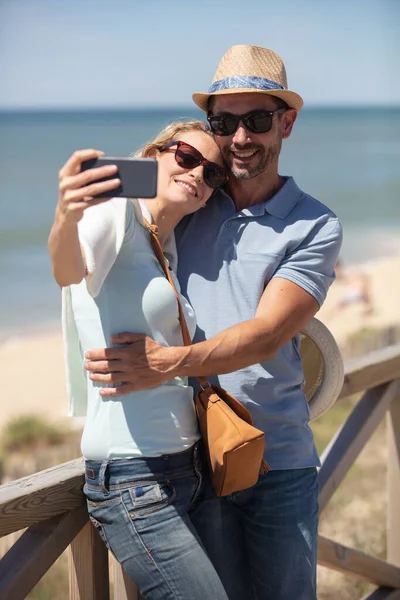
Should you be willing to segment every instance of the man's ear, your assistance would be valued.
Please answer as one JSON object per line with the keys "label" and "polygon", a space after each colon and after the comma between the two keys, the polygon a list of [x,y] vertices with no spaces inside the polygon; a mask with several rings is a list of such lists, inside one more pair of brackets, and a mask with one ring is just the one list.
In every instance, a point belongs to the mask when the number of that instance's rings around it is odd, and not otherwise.
{"label": "man's ear", "polygon": [[292,129],[297,117],[297,111],[294,109],[289,109],[285,111],[285,112],[282,116],[282,138],[285,139],[289,137],[292,131]]}

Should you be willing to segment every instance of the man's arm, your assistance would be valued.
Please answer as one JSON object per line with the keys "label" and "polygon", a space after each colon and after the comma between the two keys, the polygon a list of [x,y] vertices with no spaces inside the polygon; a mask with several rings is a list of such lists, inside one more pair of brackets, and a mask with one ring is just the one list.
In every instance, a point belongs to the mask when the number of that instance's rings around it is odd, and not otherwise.
{"label": "man's arm", "polygon": [[255,318],[229,328],[210,339],[187,347],[162,347],[146,335],[124,333],[111,339],[115,342],[128,345],[123,347],[94,350],[87,353],[86,369],[91,371],[90,378],[98,382],[123,384],[113,388],[105,388],[101,394],[105,396],[115,396],[142,389],[156,386],[165,381],[178,376],[208,376],[231,372],[273,358],[279,348],[286,343],[304,327],[319,309],[319,305],[312,295],[291,281],[278,277],[271,280],[267,286],[259,303]]}
{"label": "man's arm", "polygon": [[337,219],[331,219],[319,225],[282,261],[273,278],[269,281],[261,298],[254,318],[229,328],[208,340],[186,347],[163,347],[147,336],[140,334],[123,333],[119,336],[111,336],[112,341],[126,346],[89,351],[86,355],[88,361],[85,365],[92,380],[109,384],[114,382],[120,385],[102,390],[103,396],[116,396],[129,392],[156,386],[176,376],[211,376],[235,371],[272,358],[280,347],[286,343],[308,323],[322,304],[328,289],[334,278],[334,268],[342,241],[342,229]]}
{"label": "man's arm", "polygon": [[274,277],[268,285],[259,303],[255,318],[229,328],[209,340],[195,344],[188,348],[173,348],[173,352],[177,354],[177,363],[174,374],[191,376],[200,375],[216,375],[235,371],[251,365],[272,359],[280,347],[284,345],[306,325],[318,310],[319,306],[315,299],[307,292],[289,280]]}

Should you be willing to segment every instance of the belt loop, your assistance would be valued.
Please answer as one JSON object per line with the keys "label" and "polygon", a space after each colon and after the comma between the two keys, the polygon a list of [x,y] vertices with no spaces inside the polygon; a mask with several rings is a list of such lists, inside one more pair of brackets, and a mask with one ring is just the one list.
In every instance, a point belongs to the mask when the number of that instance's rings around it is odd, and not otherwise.
{"label": "belt loop", "polygon": [[104,460],[103,462],[102,460],[101,466],[99,472],[99,484],[101,487],[102,491],[105,495],[109,495],[109,491],[107,487],[106,486],[106,480],[105,482],[106,477],[106,473],[108,466],[108,460]]}

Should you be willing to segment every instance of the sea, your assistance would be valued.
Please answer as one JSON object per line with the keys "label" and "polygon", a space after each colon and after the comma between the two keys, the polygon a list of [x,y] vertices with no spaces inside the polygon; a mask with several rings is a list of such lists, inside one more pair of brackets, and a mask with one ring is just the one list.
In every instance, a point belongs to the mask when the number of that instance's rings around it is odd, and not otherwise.
{"label": "sea", "polygon": [[[60,318],[60,291],[52,278],[46,244],[57,201],[58,171],[75,149],[94,147],[112,156],[127,156],[152,138],[164,125],[178,119],[204,118],[204,114],[195,107],[167,109],[138,109],[22,111],[0,111],[0,340],[12,333],[40,332],[58,325]],[[293,176],[300,187],[330,207],[341,219],[344,229],[342,257],[344,266],[400,254],[400,108],[370,108],[352,107],[337,109],[305,109],[300,112],[291,137],[284,142],[280,162],[280,174]]]}

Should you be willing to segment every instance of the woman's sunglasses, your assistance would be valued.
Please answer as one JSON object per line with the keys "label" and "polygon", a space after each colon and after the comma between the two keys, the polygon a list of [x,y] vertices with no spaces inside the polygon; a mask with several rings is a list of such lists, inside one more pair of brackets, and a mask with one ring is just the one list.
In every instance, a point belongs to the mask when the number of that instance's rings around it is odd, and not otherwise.
{"label": "woman's sunglasses", "polygon": [[249,131],[258,134],[265,133],[271,130],[274,114],[285,112],[287,108],[281,108],[273,111],[259,110],[255,110],[243,115],[236,115],[228,113],[216,116],[208,114],[207,120],[214,134],[220,136],[228,136],[234,134],[238,127],[241,121]]}
{"label": "woman's sunglasses", "polygon": [[164,151],[173,146],[176,146],[175,155],[175,160],[178,165],[185,169],[192,169],[200,165],[204,166],[203,175],[205,183],[211,188],[216,189],[222,186],[228,181],[228,177],[224,169],[219,165],[204,158],[198,150],[186,142],[180,141],[173,141],[164,145],[160,148],[160,152]]}

